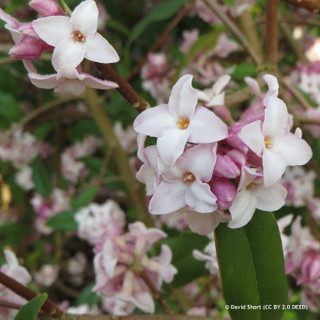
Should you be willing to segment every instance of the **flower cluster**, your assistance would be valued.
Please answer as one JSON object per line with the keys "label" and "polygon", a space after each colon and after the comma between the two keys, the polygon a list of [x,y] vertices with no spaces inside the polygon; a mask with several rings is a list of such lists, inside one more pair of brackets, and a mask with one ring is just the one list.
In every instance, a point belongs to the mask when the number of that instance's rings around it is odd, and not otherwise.
{"label": "flower cluster", "polygon": [[[87,0],[82,2],[75,8],[69,18],[54,0],[33,0],[28,4],[43,17],[28,23],[22,23],[17,20],[0,9],[0,19],[6,22],[5,26],[10,32],[15,43],[9,53],[14,57],[23,60],[31,81],[36,87],[47,89],[55,88],[56,92],[78,95],[84,92],[86,86],[98,89],[112,89],[117,87],[116,83],[105,80],[101,80],[82,71],[81,64],[84,58],[99,63],[113,63],[119,60],[118,54],[105,38],[104,38],[97,32],[99,13],[98,8],[94,0]],[[45,75],[38,74],[36,69],[30,60],[39,59],[43,52],[53,50],[52,59],[52,64],[56,72],[55,74]]]}
{"label": "flower cluster", "polygon": [[94,245],[94,266],[96,277],[96,284],[93,290],[99,294],[102,298],[104,308],[113,314],[118,315],[126,315],[131,313],[137,307],[146,312],[153,313],[155,307],[152,295],[145,281],[146,276],[159,291],[163,282],[172,282],[174,274],[178,271],[171,264],[172,254],[170,248],[166,245],[162,245],[160,255],[150,258],[147,253],[155,242],[166,237],[165,233],[159,229],[153,228],[147,229],[143,223],[139,222],[129,224],[128,228],[128,232],[124,232],[125,217],[124,213],[118,205],[112,200],[108,200],[105,204],[101,205],[96,204],[92,204],[80,210],[75,216],[79,226],[79,236],[87,240]]}
{"label": "flower cluster", "polygon": [[[291,120],[284,102],[278,98],[278,81],[273,75],[265,75],[264,79],[269,88],[266,94],[261,93],[256,82],[252,79],[247,79],[258,97],[241,119],[228,128],[225,123],[206,107],[197,106],[198,96],[202,97],[204,93],[199,94],[192,86],[192,75],[185,75],[180,78],[173,88],[168,104],[163,104],[147,110],[140,114],[134,122],[134,129],[141,135],[138,140],[138,157],[143,163],[137,175],[138,180],[146,184],[147,195],[152,196],[149,203],[149,212],[158,215],[176,212],[183,212],[191,229],[202,234],[207,234],[222,221],[229,221],[229,227],[234,228],[242,227],[250,221],[256,208],[265,211],[276,211],[284,205],[287,191],[279,182],[287,166],[303,165],[310,160],[312,153],[311,148],[301,137],[301,130],[297,128],[294,134],[290,132]],[[158,138],[156,145],[145,146],[145,135]],[[229,79],[222,79],[217,91],[219,95]],[[229,208],[230,216],[223,211]],[[217,100],[221,104],[223,96]]]}

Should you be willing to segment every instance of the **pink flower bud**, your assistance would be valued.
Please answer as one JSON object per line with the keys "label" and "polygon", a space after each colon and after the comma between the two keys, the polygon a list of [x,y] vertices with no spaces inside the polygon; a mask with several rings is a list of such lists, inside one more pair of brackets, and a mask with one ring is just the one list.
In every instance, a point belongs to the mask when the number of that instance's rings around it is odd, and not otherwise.
{"label": "pink flower bud", "polygon": [[230,207],[235,197],[236,193],[236,188],[234,184],[227,179],[221,178],[213,178],[210,183],[212,192],[216,195],[217,199],[217,203],[220,209],[224,210]]}
{"label": "pink flower bud", "polygon": [[229,178],[236,178],[239,174],[240,176],[240,170],[239,168],[233,160],[227,155],[221,155],[217,154],[217,158],[216,163],[214,170],[214,175],[218,177]]}
{"label": "pink flower bud", "polygon": [[51,16],[61,15],[65,15],[64,11],[63,11],[55,1],[51,0],[32,0],[29,2],[29,6],[31,7],[44,17]]}

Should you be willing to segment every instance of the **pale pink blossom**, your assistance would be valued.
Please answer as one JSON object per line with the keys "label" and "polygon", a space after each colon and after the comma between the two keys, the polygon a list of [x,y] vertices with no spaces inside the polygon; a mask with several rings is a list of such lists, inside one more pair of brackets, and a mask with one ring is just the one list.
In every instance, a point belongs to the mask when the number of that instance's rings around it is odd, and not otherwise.
{"label": "pale pink blossom", "polygon": [[164,232],[155,228],[147,229],[140,221],[129,225],[129,229],[127,233],[111,239],[107,237],[102,244],[96,247],[95,252],[94,264],[96,276],[96,284],[93,290],[99,294],[103,299],[107,298],[103,306],[117,315],[125,315],[131,313],[135,306],[146,312],[150,313],[154,312],[154,304],[151,293],[139,274],[139,270],[143,270],[147,275],[157,289],[160,289],[163,281],[168,282],[172,282],[174,274],[178,271],[171,264],[172,254],[168,246],[162,244],[160,256],[149,258],[147,252],[153,244],[166,236]]}
{"label": "pale pink blossom", "polygon": [[42,265],[40,270],[35,273],[34,276],[36,283],[41,286],[50,287],[56,280],[58,276],[59,269],[59,265],[45,264],[43,265]]}
{"label": "pale pink blossom", "polygon": [[123,126],[121,122],[117,121],[114,125],[113,130],[114,128],[114,132],[117,137],[122,149],[129,153],[135,152],[137,150],[137,146],[136,142],[137,138],[137,134],[134,130],[132,126],[128,126],[127,128],[123,128]]}
{"label": "pale pink blossom", "polygon": [[24,189],[24,190],[29,191],[33,189],[34,188],[34,184],[32,178],[32,168],[29,166],[23,166],[18,172],[15,177],[16,183]]}
{"label": "pale pink blossom", "polygon": [[238,193],[229,209],[232,219],[228,226],[231,228],[239,228],[247,224],[251,220],[256,208],[265,211],[274,211],[280,209],[285,204],[285,200],[287,193],[286,189],[278,182],[275,182],[272,186],[266,187],[262,176],[256,170],[245,167],[242,170],[241,178],[238,187]]}
{"label": "pale pink blossom", "polygon": [[36,192],[31,199],[30,202],[34,210],[38,214],[35,220],[35,224],[38,231],[43,234],[50,234],[52,231],[46,224],[49,218],[70,209],[69,198],[68,194],[64,190],[55,188],[52,192],[48,200],[41,195]]}
{"label": "pale pink blossom", "polygon": [[98,20],[98,9],[94,0],[86,0],[79,4],[72,13],[70,18],[65,16],[52,16],[38,19],[33,21],[32,25],[38,36],[48,44],[54,47],[52,63],[56,71],[62,67],[67,66],[76,68],[82,61],[85,57],[89,60],[101,63],[113,63],[119,60],[118,54],[105,38],[104,38],[97,32]]}
{"label": "pale pink blossom", "polygon": [[301,139],[301,133],[296,130],[295,135],[289,131],[289,115],[285,103],[277,97],[278,91],[278,83],[276,77],[269,75],[265,75],[264,78],[269,87],[269,91],[264,98],[265,112],[265,117],[263,123],[259,120],[255,121],[244,126],[239,134],[240,139],[254,152],[263,159],[263,172],[265,185],[268,187],[275,183],[281,177],[285,170],[286,166],[291,165],[302,165],[308,162],[312,155],[312,150],[305,140]]}
{"label": "pale pink blossom", "polygon": [[49,16],[61,15],[65,15],[64,11],[60,8],[58,4],[53,0],[32,0],[27,4],[31,7],[44,17]]}
{"label": "pale pink blossom", "polygon": [[152,136],[157,138],[157,145],[160,156],[166,164],[172,165],[178,158],[182,154],[187,142],[196,143],[209,143],[218,141],[224,139],[227,135],[227,127],[214,113],[203,107],[196,107],[197,101],[197,93],[192,86],[192,75],[185,75],[179,79],[173,88],[168,104],[164,104],[144,111],[134,121],[134,129],[139,133]]}
{"label": "pale pink blossom", "polygon": [[190,31],[183,31],[182,36],[182,43],[180,44],[180,48],[181,52],[185,53],[185,55],[189,51],[193,44],[198,38],[199,36],[199,31],[196,29],[194,29]]}
{"label": "pale pink blossom", "polygon": [[96,89],[106,90],[110,89],[114,89],[118,87],[116,83],[106,80],[102,80],[86,73],[80,71],[78,72],[75,68],[71,68],[68,66],[62,66],[56,74],[44,75],[32,72],[28,72],[28,76],[33,85],[43,89],[53,89],[54,87],[54,92],[64,94],[79,95],[85,92],[87,86]]}
{"label": "pale pink blossom", "polygon": [[75,218],[78,224],[78,236],[88,241],[93,244],[101,241],[102,237],[107,234],[111,238],[122,234],[125,223],[125,214],[116,202],[110,199],[101,205],[93,203],[81,209],[76,213]]}
{"label": "pale pink blossom", "polygon": [[235,41],[228,39],[225,33],[224,33],[220,35],[214,48],[212,54],[218,57],[225,58],[232,52],[236,51],[239,47],[237,43]]}
{"label": "pale pink blossom", "polygon": [[98,306],[96,306],[90,307],[90,306],[86,304],[82,304],[75,307],[68,307],[66,310],[67,313],[73,315],[99,315],[100,313]]}

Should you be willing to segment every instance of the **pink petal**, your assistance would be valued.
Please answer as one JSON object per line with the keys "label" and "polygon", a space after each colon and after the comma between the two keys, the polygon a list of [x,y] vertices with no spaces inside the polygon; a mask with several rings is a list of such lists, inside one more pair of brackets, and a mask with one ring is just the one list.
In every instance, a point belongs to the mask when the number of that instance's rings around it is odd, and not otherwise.
{"label": "pink petal", "polygon": [[285,170],[286,166],[285,160],[278,154],[274,152],[267,149],[266,149],[263,155],[263,163],[264,183],[266,187],[268,187],[275,183],[276,181],[280,179]]}
{"label": "pink petal", "polygon": [[263,133],[266,137],[271,138],[280,135],[284,134],[288,129],[288,114],[286,106],[284,102],[278,98],[276,97],[269,100],[270,102],[268,106],[265,111],[265,118],[263,124]]}
{"label": "pink petal", "polygon": [[249,191],[246,189],[242,189],[238,194],[234,200],[229,210],[231,214],[232,218],[231,222],[227,225],[231,228],[239,228],[247,224],[251,219],[255,211],[257,201],[256,198],[251,194],[253,193]]}
{"label": "pink petal", "polygon": [[265,147],[264,139],[264,135],[262,133],[261,126],[261,122],[262,121],[258,120],[244,126],[238,135],[241,140],[254,152],[259,156],[261,156],[263,151]]}
{"label": "pink petal", "polygon": [[149,209],[150,213],[155,214],[164,214],[176,211],[186,205],[185,198],[186,189],[186,185],[182,182],[178,181],[175,183],[169,183],[165,181],[162,181],[155,191],[155,192],[149,204]]}
{"label": "pink petal", "polygon": [[86,50],[85,57],[89,60],[96,62],[103,63],[114,63],[119,61],[119,57],[117,53],[107,40],[98,33],[96,33],[93,37],[86,40]]}
{"label": "pink petal", "polygon": [[86,86],[97,89],[107,90],[108,89],[113,89],[118,87],[118,84],[114,82],[106,80],[102,80],[88,74],[82,73],[81,72],[79,76],[80,78]]}
{"label": "pink petal", "polygon": [[31,23],[33,28],[40,38],[50,45],[55,47],[61,40],[65,39],[69,39],[72,32],[71,26],[69,22],[71,20],[67,17],[63,16],[49,16],[51,17],[41,18],[36,20]]}
{"label": "pink petal", "polygon": [[95,1],[91,0],[87,0],[80,3],[74,10],[71,15],[70,22],[72,26],[72,31],[80,31],[87,38],[92,37],[97,30],[99,12]]}
{"label": "pink petal", "polygon": [[280,209],[285,203],[285,199],[287,195],[287,190],[279,183],[277,183],[268,188],[260,187],[259,187],[255,190],[254,195],[257,199],[257,203],[256,208],[261,210],[268,211],[274,211]]}
{"label": "pink petal", "polygon": [[198,98],[197,99],[197,94],[196,90],[192,86],[192,80],[193,76],[188,74],[181,77],[174,86],[171,93],[168,104],[169,106],[169,112],[173,115],[175,115],[179,117],[183,117],[192,118],[194,113]]}
{"label": "pink petal", "polygon": [[190,132],[190,136],[189,141],[195,143],[209,143],[219,141],[227,137],[228,135],[228,131],[227,127],[223,121],[219,118],[212,112],[206,108],[202,107],[197,107],[194,116],[190,121],[190,124],[188,128]]}
{"label": "pink petal", "polygon": [[141,134],[148,135],[154,137],[160,137],[162,130],[169,128],[177,128],[177,118],[173,116],[169,113],[167,104],[163,104],[152,108],[147,109],[137,116],[133,124],[134,130]]}
{"label": "pink petal", "polygon": [[288,133],[283,136],[277,139],[275,139],[274,144],[272,148],[273,151],[281,155],[287,165],[303,165],[307,163],[311,159],[312,155],[312,149],[305,140],[299,138],[295,135],[291,133]]}
{"label": "pink petal", "polygon": [[216,203],[217,199],[215,195],[211,192],[210,187],[208,184],[201,182],[197,180],[190,184],[190,185],[186,192],[185,201],[189,207],[193,210],[197,212],[203,213],[207,213],[215,211],[218,207]]}
{"label": "pink petal", "polygon": [[167,129],[162,131],[162,135],[158,138],[157,143],[159,154],[162,160],[168,165],[173,165],[176,160],[180,157],[184,150],[187,141],[190,133],[186,130],[181,130],[177,128],[172,129]]}

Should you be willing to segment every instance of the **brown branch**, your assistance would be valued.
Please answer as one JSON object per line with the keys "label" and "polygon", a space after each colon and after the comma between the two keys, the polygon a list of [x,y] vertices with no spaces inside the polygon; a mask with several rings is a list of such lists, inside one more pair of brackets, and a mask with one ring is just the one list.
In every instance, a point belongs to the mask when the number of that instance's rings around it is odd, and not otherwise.
{"label": "brown branch", "polygon": [[229,18],[221,9],[218,3],[214,0],[204,0],[204,1],[207,5],[225,24],[232,33],[237,37],[239,41],[250,56],[255,65],[259,65],[262,63],[261,59],[249,43],[246,38],[236,25],[232,22]]}
{"label": "brown branch", "polygon": [[266,15],[266,63],[267,63],[276,67],[276,66],[278,59],[278,4],[279,0],[267,0]]}
{"label": "brown branch", "polygon": [[110,81],[116,82],[119,86],[116,90],[139,112],[144,111],[147,107],[148,109],[149,105],[145,100],[141,98],[131,86],[128,82],[121,78],[110,64],[105,64],[95,63],[95,64],[100,72],[104,77],[106,79]]}
{"label": "brown branch", "polygon": [[165,312],[166,314],[170,314],[170,315],[174,314],[173,310],[170,309],[166,302],[160,294],[159,292],[151,280],[146,273],[145,273],[143,269],[142,271],[136,272],[145,283],[148,287],[152,293],[152,294],[157,300]]}
{"label": "brown branch", "polygon": [[131,79],[137,74],[148,59],[148,55],[153,52],[154,52],[163,44],[170,34],[171,32],[178,24],[187,13],[190,9],[190,5],[188,4],[182,8],[170,23],[159,37],[152,47],[150,48],[148,52],[139,62],[132,70],[126,78],[127,82]]}
{"label": "brown branch", "polygon": [[292,5],[306,9],[315,13],[316,13],[320,12],[320,1],[318,0],[282,0]]}
{"label": "brown branch", "polygon": [[[30,300],[38,296],[38,293],[28,288],[7,275],[0,271],[0,283],[1,283],[9,289],[16,293],[18,295],[24,298],[29,301]],[[47,299],[44,303],[41,309],[45,312],[53,317],[60,317],[64,314],[63,313],[59,308],[58,306],[53,303],[50,299]]]}

